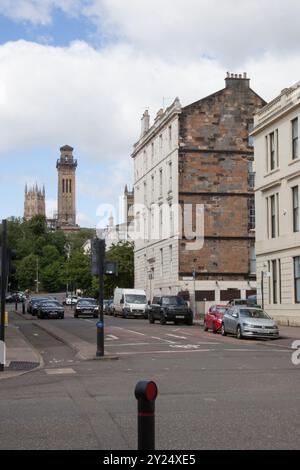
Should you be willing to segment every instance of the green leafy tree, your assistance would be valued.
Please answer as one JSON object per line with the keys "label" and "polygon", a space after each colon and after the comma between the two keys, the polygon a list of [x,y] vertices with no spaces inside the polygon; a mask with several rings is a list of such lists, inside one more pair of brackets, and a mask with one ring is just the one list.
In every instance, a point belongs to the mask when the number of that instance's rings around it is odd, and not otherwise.
{"label": "green leafy tree", "polygon": [[37,269],[37,258],[34,254],[30,254],[21,260],[17,262],[16,271],[16,277],[18,282],[18,286],[22,289],[35,289],[36,283],[35,284]]}
{"label": "green leafy tree", "polygon": [[63,275],[64,271],[60,261],[54,261],[51,263],[44,267],[41,271],[41,278],[43,289],[49,292],[59,292],[64,288],[65,284],[65,280]]}
{"label": "green leafy tree", "polygon": [[91,268],[90,257],[85,254],[81,248],[76,250],[72,251],[69,261],[67,262],[68,278],[69,283],[73,285],[77,289],[87,290],[91,287],[92,277],[91,272]]}
{"label": "green leafy tree", "polygon": [[114,289],[117,287],[130,288],[134,288],[134,255],[133,244],[129,242],[119,242],[118,244],[114,244],[106,253],[106,260],[118,262],[118,275],[116,276],[106,275],[104,281],[104,295],[107,299],[113,296]]}

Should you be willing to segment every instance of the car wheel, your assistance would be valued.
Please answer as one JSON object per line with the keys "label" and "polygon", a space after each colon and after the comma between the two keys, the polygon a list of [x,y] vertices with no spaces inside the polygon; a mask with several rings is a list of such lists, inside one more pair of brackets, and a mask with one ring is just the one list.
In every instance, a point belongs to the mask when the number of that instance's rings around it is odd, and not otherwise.
{"label": "car wheel", "polygon": [[204,331],[207,332],[208,330],[208,328],[206,322],[204,322]]}
{"label": "car wheel", "polygon": [[193,324],[193,319],[189,319],[186,321],[186,325],[192,326]]}
{"label": "car wheel", "polygon": [[59,317],[61,318],[59,319],[64,319],[64,315],[63,315]]}
{"label": "car wheel", "polygon": [[226,332],[224,323],[222,323],[221,330],[221,332],[222,336],[226,336],[228,334]]}
{"label": "car wheel", "polygon": [[163,313],[161,313],[160,316],[160,324],[162,325],[166,324],[166,319]]}
{"label": "car wheel", "polygon": [[74,314],[74,318],[78,318],[78,314]]}
{"label": "car wheel", "polygon": [[237,330],[237,339],[243,339],[242,331],[240,325],[238,325]]}

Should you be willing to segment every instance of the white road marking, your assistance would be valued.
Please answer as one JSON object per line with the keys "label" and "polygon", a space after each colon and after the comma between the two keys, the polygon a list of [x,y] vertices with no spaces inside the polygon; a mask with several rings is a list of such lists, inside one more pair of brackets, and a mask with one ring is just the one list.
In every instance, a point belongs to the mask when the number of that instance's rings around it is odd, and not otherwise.
{"label": "white road marking", "polygon": [[132,330],[124,329],[124,330],[129,332],[135,334],[143,336],[146,336],[146,334],[138,332]]}
{"label": "white road marking", "polygon": [[118,347],[125,346],[123,347],[132,346],[141,346],[150,345],[154,343],[129,343],[119,344],[121,343],[115,344],[112,343],[110,344],[105,345],[108,347],[112,346],[110,347]]}
{"label": "white road marking", "polygon": [[216,351],[213,349],[191,349],[187,350],[165,350],[161,351],[159,350],[153,351],[133,352],[116,352],[116,354],[121,355],[136,355],[159,354],[177,354],[201,352],[205,352]]}
{"label": "white road marking", "polygon": [[177,332],[177,331],[181,333],[184,331],[184,334],[190,336],[194,336],[194,334],[186,332],[185,330],[179,329],[175,329],[171,331]]}
{"label": "white road marking", "polygon": [[182,345],[184,344],[173,344],[175,345],[171,345],[169,346],[174,348],[191,349],[198,349],[199,347],[199,345],[195,344],[191,345],[191,344]]}
{"label": "white road marking", "polygon": [[146,336],[146,334],[138,332],[124,328],[120,327],[113,327],[124,331],[125,331],[139,335],[144,336]]}
{"label": "white road marking", "polygon": [[169,344],[177,344],[173,341],[168,340],[161,338],[157,337],[153,337],[153,336],[150,338],[155,339],[161,341],[167,342]]}
{"label": "white road marking", "polygon": [[76,374],[76,372],[71,368],[64,368],[62,369],[45,369],[46,374],[51,375],[55,375],[72,374]]}
{"label": "white road marking", "polygon": [[106,335],[105,338],[105,339],[110,340],[116,340],[120,339],[116,336],[109,334],[110,335]]}
{"label": "white road marking", "polygon": [[34,332],[33,336],[39,336],[39,334],[35,333]]}
{"label": "white road marking", "polygon": [[166,334],[166,336],[175,337],[173,338],[182,339],[187,339],[187,338],[183,336],[179,336],[171,334]]}

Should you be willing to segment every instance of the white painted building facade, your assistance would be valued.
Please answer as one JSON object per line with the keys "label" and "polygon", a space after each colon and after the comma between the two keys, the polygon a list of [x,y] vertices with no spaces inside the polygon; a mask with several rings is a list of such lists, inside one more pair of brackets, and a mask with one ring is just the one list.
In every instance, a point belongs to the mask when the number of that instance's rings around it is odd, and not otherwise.
{"label": "white painted building facade", "polygon": [[[178,238],[176,234],[177,214],[170,209],[170,205],[178,205],[178,115],[181,111],[180,101],[176,99],[172,105],[164,112],[160,110],[151,128],[149,128],[149,119],[148,110],[144,114],[142,120],[142,131],[141,138],[135,146],[133,154],[134,162],[135,227],[137,232],[141,232],[141,237],[135,240],[135,287],[145,289],[149,299],[158,294],[176,294],[180,289],[178,278]],[[162,232],[167,230],[165,239],[161,239]]]}
{"label": "white painted building facade", "polygon": [[270,315],[281,323],[300,326],[300,247],[299,206],[300,184],[300,154],[298,141],[300,118],[300,81],[293,86],[282,91],[280,95],[261,110],[255,117],[253,135],[254,139],[256,179],[256,242],[258,302],[263,302],[265,309]]}

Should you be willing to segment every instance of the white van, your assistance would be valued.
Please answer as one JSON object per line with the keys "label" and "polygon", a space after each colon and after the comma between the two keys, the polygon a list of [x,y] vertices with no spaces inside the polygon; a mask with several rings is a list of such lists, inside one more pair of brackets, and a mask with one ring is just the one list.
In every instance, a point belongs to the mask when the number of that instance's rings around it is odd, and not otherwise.
{"label": "white van", "polygon": [[133,317],[137,318],[138,317],[148,318],[148,308],[146,294],[144,290],[134,289],[116,288],[114,292],[114,298],[113,302],[114,316],[121,316],[124,318]]}

